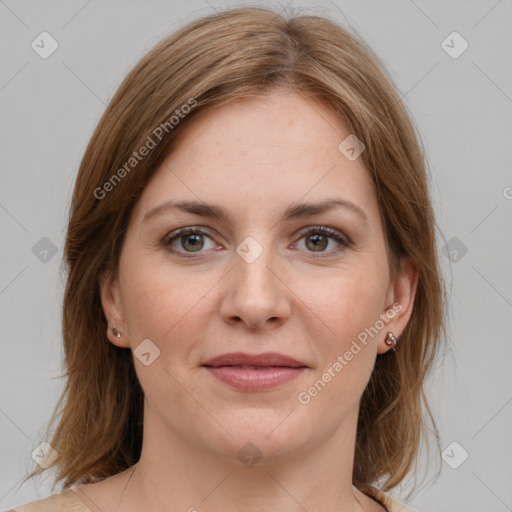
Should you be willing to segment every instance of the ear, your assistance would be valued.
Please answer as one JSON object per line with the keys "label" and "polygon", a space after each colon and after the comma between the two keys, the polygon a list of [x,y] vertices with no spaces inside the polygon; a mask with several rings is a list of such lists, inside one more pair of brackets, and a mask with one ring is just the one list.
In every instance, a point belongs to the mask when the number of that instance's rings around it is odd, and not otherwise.
{"label": "ear", "polygon": [[380,355],[393,348],[385,343],[387,332],[392,332],[400,344],[399,336],[403,333],[412,314],[416,292],[418,279],[418,270],[411,258],[403,258],[400,274],[390,283],[386,298],[386,310],[384,314],[388,320],[384,328],[379,335],[378,346],[377,350]]}
{"label": "ear", "polygon": [[[110,271],[106,271],[100,276],[99,285],[101,301],[107,324],[107,336],[110,342],[117,346],[124,348],[130,348],[130,342],[126,327],[122,305],[118,278]],[[113,326],[121,336],[117,337],[114,333]]]}

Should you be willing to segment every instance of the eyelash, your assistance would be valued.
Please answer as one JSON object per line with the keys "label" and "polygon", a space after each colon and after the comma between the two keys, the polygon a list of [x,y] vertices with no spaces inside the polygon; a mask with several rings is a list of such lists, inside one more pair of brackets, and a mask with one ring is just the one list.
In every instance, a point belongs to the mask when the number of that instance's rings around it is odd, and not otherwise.
{"label": "eyelash", "polygon": [[[312,258],[326,258],[332,256],[333,253],[337,253],[351,246],[351,241],[346,237],[341,235],[337,230],[324,226],[312,226],[301,232],[299,240],[311,234],[320,234],[325,235],[333,239],[341,245],[341,247],[324,253],[317,253],[311,252]],[[163,238],[162,244],[167,251],[173,254],[177,254],[185,258],[197,258],[198,256],[190,255],[194,253],[188,253],[173,249],[169,246],[173,241],[188,234],[196,234],[205,235],[211,238],[208,230],[192,227],[186,227],[170,233]],[[198,252],[197,254],[199,255],[202,253]]]}

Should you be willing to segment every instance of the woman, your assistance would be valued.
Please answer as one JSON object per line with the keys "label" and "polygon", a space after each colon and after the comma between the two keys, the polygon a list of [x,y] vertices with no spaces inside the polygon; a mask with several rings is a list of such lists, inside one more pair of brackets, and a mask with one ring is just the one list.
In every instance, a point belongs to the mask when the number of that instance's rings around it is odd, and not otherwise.
{"label": "woman", "polygon": [[22,512],[54,509],[79,511],[194,510],[257,510],[410,511],[387,494],[412,471],[430,411],[424,396],[424,383],[439,351],[443,329],[444,287],[436,259],[435,226],[423,156],[413,126],[387,73],[369,48],[337,24],[315,15],[286,18],[267,8],[239,8],[201,18],[163,40],[140,61],[122,83],[95,130],[80,167],[74,192],[65,249],[68,274],[63,313],[66,387],[57,408],[37,468],[26,479],[54,468],[65,490],[14,510]]}

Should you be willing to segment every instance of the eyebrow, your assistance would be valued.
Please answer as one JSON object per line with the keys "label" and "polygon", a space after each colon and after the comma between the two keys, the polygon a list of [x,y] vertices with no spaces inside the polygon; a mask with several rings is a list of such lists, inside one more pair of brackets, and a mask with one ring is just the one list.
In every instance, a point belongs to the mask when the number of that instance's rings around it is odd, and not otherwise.
{"label": "eyebrow", "polygon": [[[198,201],[182,200],[169,200],[153,208],[146,213],[143,219],[143,222],[167,212],[178,210],[188,213],[225,222],[229,222],[231,217],[227,210],[220,205],[210,204]],[[281,220],[288,220],[316,215],[323,213],[336,208],[342,208],[357,214],[364,222],[368,222],[368,217],[362,208],[348,200],[340,198],[333,198],[314,203],[301,203],[289,206],[282,215]]]}

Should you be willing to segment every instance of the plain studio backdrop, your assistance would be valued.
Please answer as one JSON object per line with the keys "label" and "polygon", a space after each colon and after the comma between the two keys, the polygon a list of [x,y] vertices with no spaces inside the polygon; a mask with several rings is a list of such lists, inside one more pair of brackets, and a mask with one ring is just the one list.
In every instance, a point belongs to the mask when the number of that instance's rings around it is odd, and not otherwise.
{"label": "plain studio backdrop", "polygon": [[[512,110],[512,4],[511,0],[454,1],[396,0],[383,2],[362,0],[324,2],[250,2],[255,5],[283,8],[306,8],[307,13],[325,15],[354,28],[377,53],[394,78],[427,150],[435,209],[440,228],[439,255],[448,284],[450,316],[450,351],[429,382],[428,390],[441,433],[443,456],[441,465],[433,465],[407,505],[422,512],[512,511],[512,444],[510,436],[512,413],[512,336],[512,172],[510,155]],[[0,271],[1,350],[0,443],[0,506],[2,510],[50,495],[50,479],[43,488],[30,483],[17,485],[34,464],[31,455],[62,389],[60,315],[63,286],[61,263],[68,208],[74,181],[83,152],[97,122],[121,80],[144,53],[165,35],[195,18],[224,8],[248,4],[221,0],[157,1],[34,1],[1,0],[0,5],[1,62],[0,73],[1,184],[0,191],[1,260]]]}

